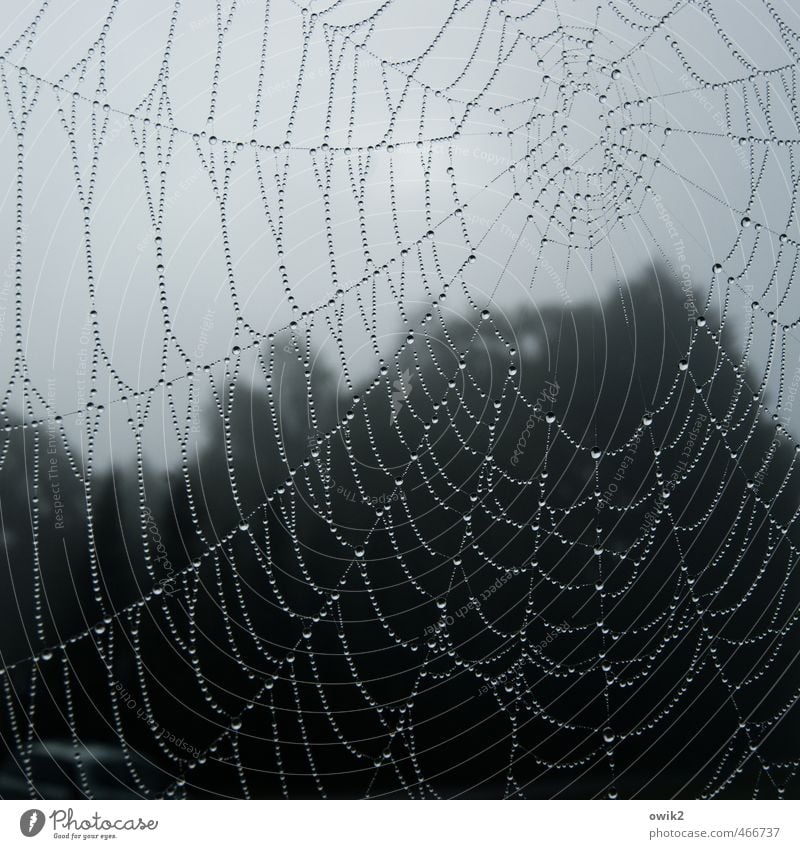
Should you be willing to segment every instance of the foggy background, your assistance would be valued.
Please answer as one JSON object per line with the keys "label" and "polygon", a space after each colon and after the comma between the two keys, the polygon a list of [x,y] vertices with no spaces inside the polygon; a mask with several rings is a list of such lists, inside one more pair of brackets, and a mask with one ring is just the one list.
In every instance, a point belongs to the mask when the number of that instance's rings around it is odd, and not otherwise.
{"label": "foggy background", "polygon": [[[476,306],[594,302],[654,261],[666,263],[696,294],[699,312],[714,310],[729,295],[728,315],[744,339],[754,297],[761,299],[749,359],[766,369],[770,305],[784,321],[798,313],[796,291],[788,288],[798,235],[789,146],[762,140],[793,135],[789,70],[749,82],[741,67],[788,68],[794,61],[762,4],[726,3],[714,11],[727,45],[709,17],[690,4],[649,3],[639,32],[593,3],[572,2],[553,8],[514,4],[397,2],[366,24],[380,3],[341,4],[319,16],[290,2],[226,4],[219,20],[213,3],[121,3],[105,32],[107,3],[51,3],[33,25],[37,4],[16,4],[2,32],[3,74],[18,122],[21,102],[19,67],[45,80],[28,112],[24,138],[20,291],[21,350],[14,357],[16,130],[6,108],[0,151],[4,190],[0,227],[5,267],[0,356],[5,382],[16,373],[6,408],[29,418],[78,411],[90,400],[105,405],[93,447],[96,464],[132,457],[136,441],[126,418],[140,418],[147,456],[172,464],[178,455],[167,397],[181,422],[189,417],[186,373],[242,347],[240,370],[254,370],[253,352],[269,333],[297,320],[296,336],[344,363],[351,378],[374,375],[411,326],[409,316],[436,298],[446,282],[462,278]],[[86,452],[85,415],[64,418],[65,433],[77,450]],[[798,360],[797,333],[791,329],[776,340],[792,372]],[[710,82],[742,78],[741,84],[702,88],[687,73],[680,56]],[[466,302],[458,282],[450,284],[444,308],[460,311]],[[42,399],[23,411],[22,368]],[[192,405],[201,407],[211,375],[199,375]],[[161,254],[156,252],[153,212],[161,202]],[[140,410],[118,399],[151,389]],[[775,7],[785,21],[797,21],[797,8],[785,2]],[[780,390],[774,362],[768,378],[773,403]],[[453,13],[444,35],[428,53],[430,38]],[[645,28],[669,12],[668,21],[654,34]],[[355,195],[363,181],[363,231]],[[160,377],[177,381],[168,391],[156,387]],[[325,307],[338,288],[347,292]],[[313,324],[302,315],[316,308]]]}
{"label": "foggy background", "polygon": [[[4,688],[0,796],[240,796],[242,774],[259,796],[318,794],[320,772],[338,795],[468,795],[506,795],[510,766],[528,795],[577,797],[797,795],[797,453],[800,365],[797,331],[797,9],[790,3],[632,4],[472,2],[223,3],[88,2],[15,5],[0,34],[1,168],[0,360],[4,385],[0,481]],[[635,433],[637,448],[614,496],[608,490]],[[418,735],[420,764],[402,746],[408,731]],[[485,610],[456,613],[487,592]],[[534,402],[553,418],[529,423]]]}

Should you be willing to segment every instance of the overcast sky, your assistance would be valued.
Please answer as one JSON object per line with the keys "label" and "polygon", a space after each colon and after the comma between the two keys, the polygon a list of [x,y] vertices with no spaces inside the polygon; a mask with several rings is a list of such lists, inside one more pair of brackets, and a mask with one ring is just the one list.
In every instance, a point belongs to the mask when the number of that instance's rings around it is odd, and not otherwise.
{"label": "overcast sky", "polygon": [[[791,71],[748,79],[748,68],[779,69],[795,62],[762,3],[714,1],[716,21],[689,3],[645,2],[651,21],[622,3],[628,22],[593,3],[460,3],[456,10],[443,0],[311,2],[309,11],[287,0],[224,2],[221,24],[212,0],[185,1],[177,11],[165,0],[124,0],[117,6],[97,0],[54,0],[37,19],[39,4],[19,2],[0,32],[5,105],[0,122],[2,281],[0,285],[0,360],[5,383],[24,361],[34,415],[44,414],[29,386],[61,413],[82,407],[95,385],[99,404],[122,396],[117,379],[139,391],[187,373],[187,364],[213,361],[296,319],[298,334],[310,333],[301,315],[346,289],[334,307],[316,311],[310,338],[336,361],[341,357],[330,335],[342,322],[343,352],[354,379],[375,373],[379,361],[368,336],[375,331],[382,354],[390,353],[420,310],[451,280],[444,309],[465,308],[462,282],[478,307],[509,308],[523,300],[542,305],[596,299],[655,260],[664,263],[716,303],[731,289],[730,313],[745,332],[751,299],[761,295],[786,323],[797,316],[799,300],[791,283],[798,231],[788,147],[769,140],[798,137],[790,96]],[[99,460],[130,458],[135,442],[126,421],[133,406],[116,403],[101,421]],[[17,134],[26,112],[23,140],[21,302],[23,359],[14,352]],[[160,390],[153,395],[143,438],[150,456],[175,457],[170,411]],[[770,338],[769,318],[761,312],[752,357],[763,372]],[[797,367],[800,350],[793,330],[785,341],[788,382]],[[789,25],[800,29],[797,8],[780,0],[772,5]],[[176,416],[187,421],[185,379],[173,393]],[[85,439],[86,419],[71,419],[66,427],[75,445]],[[21,412],[25,395],[18,380],[7,403]],[[683,63],[710,82],[730,84],[701,89]],[[654,35],[645,29],[674,8],[673,16]],[[153,213],[163,203],[159,256]],[[114,370],[113,376],[99,354],[98,339]],[[83,237],[86,204],[91,240]],[[712,285],[714,262],[723,266]],[[88,321],[96,309],[96,335]]]}

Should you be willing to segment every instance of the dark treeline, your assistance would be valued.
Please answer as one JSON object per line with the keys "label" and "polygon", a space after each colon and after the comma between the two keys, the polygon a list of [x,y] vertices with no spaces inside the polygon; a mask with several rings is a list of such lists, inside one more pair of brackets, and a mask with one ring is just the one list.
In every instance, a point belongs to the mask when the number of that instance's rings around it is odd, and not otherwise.
{"label": "dark treeline", "polygon": [[[281,796],[283,773],[291,796],[317,796],[316,771],[330,796],[407,795],[421,773],[439,795],[501,796],[515,787],[532,797],[695,796],[733,776],[721,795],[793,793],[780,769],[762,766],[797,758],[795,614],[798,605],[795,448],[759,405],[760,380],[745,366],[730,324],[718,335],[718,316],[696,328],[676,282],[658,270],[595,305],[492,311],[489,317],[420,315],[412,339],[374,382],[360,387],[355,401],[338,393],[335,368],[283,338],[262,353],[280,379],[268,384],[225,384],[219,389],[230,415],[206,414],[201,453],[167,472],[113,468],[82,484],[62,443],[49,453],[47,430],[6,432],[0,487],[5,552],[2,655],[13,707],[0,721],[6,756],[0,770],[0,796],[26,796],[26,770],[40,795],[242,795],[230,734],[230,716],[243,716],[236,738],[250,794]],[[63,514],[58,522],[43,469],[56,457]],[[91,628],[91,634],[44,658],[40,650]]]}

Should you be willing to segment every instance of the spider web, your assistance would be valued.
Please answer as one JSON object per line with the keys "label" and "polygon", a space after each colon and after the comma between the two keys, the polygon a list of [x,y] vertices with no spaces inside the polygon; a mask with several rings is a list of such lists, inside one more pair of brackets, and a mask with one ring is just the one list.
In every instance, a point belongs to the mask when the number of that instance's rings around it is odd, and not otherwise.
{"label": "spider web", "polygon": [[119,2],[90,3],[69,22],[62,4],[45,0],[4,34],[0,73],[6,107],[4,228],[10,256],[2,297],[2,346],[8,381],[3,401],[2,508],[11,621],[2,654],[4,795],[185,797],[206,796],[588,797],[793,795],[797,787],[797,456],[792,409],[800,379],[797,286],[798,33],[791,7],[765,1],[749,12],[720,2],[490,3],[472,0],[434,9],[407,2],[230,2],[135,13]]}

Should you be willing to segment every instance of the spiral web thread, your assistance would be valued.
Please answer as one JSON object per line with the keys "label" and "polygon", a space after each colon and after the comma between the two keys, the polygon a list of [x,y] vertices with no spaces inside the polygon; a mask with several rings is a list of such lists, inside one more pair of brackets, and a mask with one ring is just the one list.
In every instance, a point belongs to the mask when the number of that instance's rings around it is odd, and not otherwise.
{"label": "spiral web thread", "polygon": [[[796,581],[796,513],[787,521],[772,516],[773,501],[794,484],[795,460],[780,470],[775,492],[765,495],[735,460],[746,451],[760,412],[772,414],[776,435],[755,475],[764,478],[791,429],[797,316],[791,314],[797,271],[798,31],[767,1],[761,10],[786,54],[783,64],[757,68],[727,35],[714,3],[602,4],[591,23],[575,23],[561,3],[457,3],[426,37],[427,49],[404,61],[384,57],[371,41],[401,0],[389,0],[358,21],[341,1],[292,7],[304,34],[293,99],[281,132],[262,133],[275,4],[263,3],[250,138],[214,134],[231,26],[253,3],[215,4],[217,44],[206,129],[176,125],[169,71],[187,8],[176,2],[169,21],[157,78],[130,114],[106,100],[106,45],[121,5],[110,3],[85,54],[57,79],[40,76],[29,58],[56,4],[45,1],[0,60],[8,127],[17,140],[17,180],[7,202],[15,204],[13,369],[2,407],[10,435],[21,429],[34,433],[31,561],[36,609],[29,657],[4,659],[5,738],[35,797],[36,710],[46,669],[62,669],[60,704],[70,718],[81,793],[95,794],[74,703],[79,689],[103,687],[131,793],[147,797],[188,796],[210,763],[224,763],[235,769],[236,795],[249,796],[248,734],[271,740],[281,791],[292,796],[292,774],[281,772],[287,723],[292,723],[317,795],[329,794],[335,781],[317,769],[310,713],[325,717],[334,738],[352,757],[364,795],[380,795],[386,785],[413,799],[442,796],[419,758],[414,715],[420,694],[452,676],[470,676],[491,695],[507,726],[508,764],[498,779],[505,796],[537,795],[536,782],[518,775],[522,729],[534,716],[576,738],[555,758],[534,754],[538,776],[566,772],[575,786],[599,762],[607,776],[596,792],[616,797],[620,766],[614,755],[630,739],[656,740],[686,703],[683,681],[641,727],[616,727],[614,703],[634,695],[676,640],[693,643],[686,679],[714,675],[723,681],[733,730],[696,794],[718,796],[746,769],[755,795],[783,795],[794,782],[800,759],[787,745],[780,756],[763,744],[795,711],[796,694],[769,703],[770,687],[799,631],[789,586]],[[467,350],[453,366],[430,358],[448,389],[443,401],[425,381],[429,327],[449,338],[444,306],[463,297],[483,335],[494,336],[508,361],[499,392],[532,413],[543,405],[516,383],[518,353],[493,319],[510,264],[526,247],[532,297],[557,268],[563,301],[571,269],[593,265],[612,233],[631,228],[649,243],[653,257],[680,277],[662,195],[670,184],[712,203],[738,223],[732,243],[716,245],[685,357],[671,365],[673,388],[635,430],[609,448],[563,428],[554,408],[536,429],[547,450],[557,437],[590,462],[595,483],[567,506],[550,502],[543,480],[517,475],[494,457],[492,446],[502,426],[498,405],[472,409],[465,387],[478,388]],[[93,447],[112,409],[127,409],[141,493],[145,474],[144,426],[160,398],[176,434],[200,554],[175,570],[179,593],[166,595],[159,586],[152,540],[143,520],[140,551],[151,580],[128,606],[112,608],[104,591],[108,567],[91,552],[88,561],[96,608],[85,611],[88,627],[53,643],[47,628],[38,537],[49,427],[85,492],[89,540],[94,535]],[[730,526],[748,535],[767,534],[763,570],[780,576],[770,609],[741,637],[720,636],[723,622],[751,601],[747,590],[733,604],[715,604],[741,554],[723,543],[706,569],[720,581],[696,597],[686,569],[676,586],[689,605],[660,611],[634,627],[640,635],[664,629],[642,656],[618,656],[604,623],[563,624],[535,605],[537,586],[555,579],[538,569],[534,551],[543,539],[596,561],[602,577],[626,560],[635,571],[614,594],[597,579],[592,609],[603,621],[645,567],[665,526],[688,561],[694,537],[714,513],[729,482],[726,476],[702,516],[670,508],[715,449],[731,456],[730,475],[746,488]],[[225,423],[231,408],[214,377],[235,381],[249,352],[263,386],[273,387],[282,351],[308,368],[311,334],[320,330],[335,342],[351,406],[338,423],[325,430],[310,404],[312,440],[304,461],[292,469],[285,451],[285,479],[252,510],[239,500],[229,434],[224,445],[239,522],[210,536],[199,521],[190,473],[192,410],[205,390]],[[42,110],[56,114],[71,160],[82,225],[91,327],[89,398],[79,409],[55,410],[30,371],[23,337],[25,245],[26,154],[30,116]],[[96,292],[102,281],[92,253],[96,180],[113,120],[122,119],[139,160],[151,227],[149,248],[163,326],[161,377],[153,386],[134,387],[112,360]],[[234,333],[226,357],[198,362],[172,322],[168,241],[170,168],[179,143],[190,143],[216,200]],[[286,208],[297,168],[310,175],[322,199],[330,291],[322,303],[308,304],[292,279],[291,260],[277,260],[268,285],[282,287],[287,315],[267,330],[247,315],[236,278],[230,189],[238,168],[257,179],[262,219],[280,259],[293,253],[286,241]],[[406,461],[389,469],[373,437],[374,461],[387,477],[387,494],[360,542],[343,538],[330,515],[332,445],[359,424],[371,433],[369,398],[382,394]],[[189,756],[161,738],[139,637],[143,621],[155,615],[195,679],[196,694],[215,728]],[[654,508],[624,549],[574,538],[566,517],[583,509],[612,525],[624,511],[605,488],[629,452],[659,456],[688,442],[693,450],[638,489],[637,504]],[[351,645],[342,595],[358,591],[369,599],[375,623],[414,666],[405,700],[383,706],[360,670],[361,656]],[[219,699],[206,682],[194,613],[202,586],[216,588],[230,663],[248,675],[236,706]],[[389,539],[395,562],[434,620],[417,638],[398,633],[372,586],[371,540]],[[313,649],[316,632],[331,625],[353,686],[380,731],[369,740],[344,730]],[[267,650],[236,574],[242,541],[262,572],[265,590],[297,629],[289,652]],[[731,205],[718,186],[681,173],[669,146],[686,138],[709,157],[734,150],[747,186],[746,202]],[[599,673],[607,720],[589,725],[559,714],[536,689],[547,678],[572,682]],[[304,568],[297,513],[300,500],[325,519],[345,565],[330,586]],[[464,561],[484,555],[496,587],[514,580],[526,604],[522,627],[507,633],[485,612]],[[701,14],[738,73],[711,80],[697,69],[671,29],[689,14]],[[270,512],[280,515],[295,540],[296,567],[317,600],[317,611],[297,610],[282,589],[270,549]],[[464,659],[449,629],[454,588],[466,588],[470,612],[503,646],[479,660]],[[703,380],[671,446],[657,444],[651,429],[674,414],[682,386],[695,390],[691,353],[701,337],[718,348],[716,371]],[[450,479],[425,426],[410,439],[410,423],[429,424],[448,421],[479,470],[468,491]],[[532,561],[521,565],[484,552],[472,526],[479,510],[512,535],[534,528]],[[415,525],[413,498],[396,496],[413,475],[461,539],[457,552],[443,551]],[[585,151],[565,145],[562,127],[574,98],[587,92],[603,107],[606,126]],[[313,106],[317,135],[300,137],[308,45],[323,36],[327,43],[326,96]],[[376,367],[362,395],[349,371],[343,328],[346,309],[367,328]],[[365,186],[374,168],[384,168],[394,244],[373,246]],[[461,180],[460,146],[489,140],[504,146],[505,158],[481,184]],[[130,699],[144,710],[160,756],[158,782],[149,783],[130,738]],[[407,526],[425,563],[447,564],[450,591],[434,595],[393,532]],[[421,211],[412,234],[404,216],[395,161],[413,161]],[[70,653],[85,643],[92,643],[107,677],[91,683],[77,679]],[[470,33],[458,73],[437,72],[440,46],[455,29]],[[503,70],[522,64],[536,69],[537,87],[525,97],[502,94]],[[656,41],[673,63],[674,88],[653,91],[649,65]],[[734,376],[728,417],[719,421],[706,402],[719,372]],[[342,191],[354,199],[358,238],[344,243],[334,227]],[[565,660],[558,640],[589,629],[600,633],[592,654]],[[361,129],[358,107],[364,81],[385,100],[381,119]],[[121,693],[114,660],[126,645],[134,653],[137,686]],[[778,222],[764,206],[760,186],[778,172],[785,194]],[[520,494],[538,500],[537,520],[523,528],[505,513]],[[733,316],[745,329],[740,362],[721,346],[722,330]],[[739,648],[753,654],[747,676],[727,681],[724,658]],[[392,321],[403,326],[403,340],[385,361],[378,340]],[[249,631],[267,674],[255,676],[240,644]],[[340,274],[339,256],[360,251],[361,276]],[[484,260],[498,231],[515,234],[503,253]],[[80,458],[66,429],[77,418],[83,434]],[[419,117],[416,135],[407,130],[408,100]],[[394,316],[379,315],[379,298],[392,298]],[[413,316],[405,301],[428,304],[423,318]],[[668,117],[682,104],[691,111],[683,124]],[[277,430],[280,414],[269,388],[270,417]],[[534,620],[542,630],[538,643],[525,635]],[[749,385],[748,368],[759,370],[761,385]],[[76,141],[89,128],[89,154]],[[717,330],[702,317],[717,308]],[[735,420],[744,398],[750,419]],[[11,415],[21,397],[22,425]],[[451,207],[441,214],[443,184]]]}

